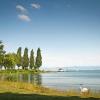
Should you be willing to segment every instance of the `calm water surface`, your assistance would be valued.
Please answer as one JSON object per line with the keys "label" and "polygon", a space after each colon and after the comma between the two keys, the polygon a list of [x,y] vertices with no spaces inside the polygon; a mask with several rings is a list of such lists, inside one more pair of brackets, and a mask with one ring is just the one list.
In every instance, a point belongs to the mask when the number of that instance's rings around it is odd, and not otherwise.
{"label": "calm water surface", "polygon": [[49,73],[35,74],[37,75],[31,74],[0,74],[0,80],[16,81],[21,82],[26,82],[34,84],[42,85],[43,86],[50,87],[63,90],[73,89],[77,89],[78,90],[80,86],[80,84],[83,84],[83,87],[86,87],[91,89],[95,91],[100,91],[100,71],[76,71],[72,72],[53,72]]}

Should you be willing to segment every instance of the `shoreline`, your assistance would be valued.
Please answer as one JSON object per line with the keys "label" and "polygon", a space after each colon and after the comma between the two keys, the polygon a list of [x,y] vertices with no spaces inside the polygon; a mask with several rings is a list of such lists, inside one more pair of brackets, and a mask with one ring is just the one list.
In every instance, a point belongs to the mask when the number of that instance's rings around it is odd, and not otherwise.
{"label": "shoreline", "polygon": [[44,73],[48,73],[46,71],[40,70],[24,70],[20,69],[16,70],[15,69],[13,70],[0,70],[0,74],[7,74],[5,73],[9,74],[8,73],[14,74],[19,73],[27,73],[25,74],[31,73],[35,74]]}
{"label": "shoreline", "polygon": [[42,87],[44,86],[34,85],[29,83],[19,82],[12,82],[4,81],[0,81],[0,94],[3,93],[11,93],[26,94],[35,94],[39,95],[54,96],[58,96],[67,97],[76,96],[82,98],[90,98],[91,97],[96,98],[100,98],[100,94],[99,96],[100,93],[92,93],[92,90],[91,93],[89,95],[85,95],[84,97],[84,95],[80,95],[80,93],[79,92],[74,90],[62,91],[52,88]]}

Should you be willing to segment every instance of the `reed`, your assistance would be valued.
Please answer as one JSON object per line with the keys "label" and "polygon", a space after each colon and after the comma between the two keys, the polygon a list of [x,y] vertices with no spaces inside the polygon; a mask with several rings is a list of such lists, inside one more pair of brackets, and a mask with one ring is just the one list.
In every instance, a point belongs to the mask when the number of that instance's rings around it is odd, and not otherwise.
{"label": "reed", "polygon": [[7,93],[5,92],[15,93],[22,94],[20,93],[27,94],[37,94],[42,95],[57,96],[66,96],[64,97],[77,96],[83,98],[90,98],[88,97],[100,98],[100,93],[92,91],[87,95],[83,96],[85,95],[81,95],[79,91],[72,89],[70,89],[66,91],[61,91],[51,88],[47,88],[42,86],[34,85],[29,83],[19,82],[12,82],[4,81],[0,81],[0,93]]}

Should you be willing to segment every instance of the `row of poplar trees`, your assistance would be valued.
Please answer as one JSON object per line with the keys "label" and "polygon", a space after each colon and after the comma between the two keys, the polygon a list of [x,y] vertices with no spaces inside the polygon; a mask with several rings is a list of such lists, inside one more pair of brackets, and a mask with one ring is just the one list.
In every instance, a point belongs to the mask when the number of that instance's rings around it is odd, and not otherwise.
{"label": "row of poplar trees", "polygon": [[24,53],[22,57],[22,48],[20,47],[18,48],[17,53],[6,53],[6,51],[4,51],[4,46],[2,42],[0,40],[0,68],[2,69],[3,66],[5,69],[15,69],[15,66],[17,66],[19,70],[19,68],[26,69],[33,69],[37,70],[41,67],[42,63],[42,59],[41,52],[40,48],[37,49],[37,53],[36,57],[34,57],[34,53],[33,49],[31,50],[30,55],[29,57],[28,54],[28,48],[26,48],[24,49]]}

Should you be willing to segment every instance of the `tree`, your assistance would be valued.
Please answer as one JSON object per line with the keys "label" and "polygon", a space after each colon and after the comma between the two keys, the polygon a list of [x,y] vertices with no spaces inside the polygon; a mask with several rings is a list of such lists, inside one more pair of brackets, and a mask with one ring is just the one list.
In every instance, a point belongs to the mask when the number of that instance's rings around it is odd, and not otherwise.
{"label": "tree", "polygon": [[31,70],[34,66],[34,52],[32,48],[30,55],[30,68]]}
{"label": "tree", "polygon": [[28,48],[25,48],[23,57],[22,62],[22,68],[24,69],[28,69],[29,63],[28,52]]}
{"label": "tree", "polygon": [[35,69],[39,69],[42,64],[42,59],[41,52],[40,48],[38,48],[37,53],[35,65]]}
{"label": "tree", "polygon": [[14,60],[16,65],[17,65],[17,54],[15,53],[11,53],[12,56]]}
{"label": "tree", "polygon": [[17,51],[17,57],[16,61],[18,68],[22,65],[22,61],[21,52],[21,47],[19,47]]}
{"label": "tree", "polygon": [[16,61],[15,63],[15,58],[13,53],[9,53],[5,55],[4,60],[4,65],[5,69],[14,69],[15,67]]}
{"label": "tree", "polygon": [[2,41],[0,41],[0,68],[2,68],[3,64],[5,51],[4,50],[4,44],[3,46]]}

